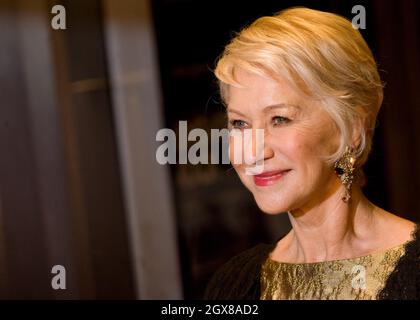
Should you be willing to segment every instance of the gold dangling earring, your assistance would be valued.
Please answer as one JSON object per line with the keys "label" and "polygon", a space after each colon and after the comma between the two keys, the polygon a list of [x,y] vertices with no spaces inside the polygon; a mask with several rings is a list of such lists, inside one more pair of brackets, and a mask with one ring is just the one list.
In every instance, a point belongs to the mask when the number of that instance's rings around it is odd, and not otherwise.
{"label": "gold dangling earring", "polygon": [[353,149],[347,146],[344,154],[339,160],[334,163],[334,169],[338,176],[339,176],[342,183],[345,187],[345,194],[342,198],[343,201],[347,203],[351,197],[351,190],[354,177],[353,173],[355,169],[356,155]]}

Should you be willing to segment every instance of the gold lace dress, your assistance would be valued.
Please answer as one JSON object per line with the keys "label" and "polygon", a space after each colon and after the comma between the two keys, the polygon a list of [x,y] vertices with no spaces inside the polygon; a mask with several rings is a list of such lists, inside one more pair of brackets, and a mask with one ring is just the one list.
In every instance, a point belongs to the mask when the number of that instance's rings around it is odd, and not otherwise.
{"label": "gold lace dress", "polygon": [[262,265],[261,274],[261,300],[281,299],[302,300],[310,300],[314,299],[323,300],[336,299],[345,300],[367,300],[376,299],[378,294],[383,287],[399,260],[405,253],[405,243],[387,250],[356,258],[310,263],[290,263],[280,262],[273,260],[269,256]]}

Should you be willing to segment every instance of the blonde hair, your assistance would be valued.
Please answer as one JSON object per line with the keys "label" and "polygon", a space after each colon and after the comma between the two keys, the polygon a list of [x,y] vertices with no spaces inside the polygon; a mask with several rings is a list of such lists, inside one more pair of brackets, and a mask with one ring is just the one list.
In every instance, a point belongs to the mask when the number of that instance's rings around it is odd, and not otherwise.
{"label": "blonde hair", "polygon": [[[382,103],[383,93],[383,86],[371,51],[358,30],[354,29],[350,21],[335,14],[304,8],[292,8],[280,12],[274,16],[262,17],[240,31],[225,48],[217,63],[215,74],[218,79],[223,100],[228,101],[229,85],[240,85],[235,77],[235,69],[240,68],[250,72],[275,79],[277,75],[286,80],[299,92],[320,101],[337,126],[341,136],[340,144],[336,152],[326,159],[331,164],[338,160],[344,153],[347,145],[354,147],[357,155],[356,167],[361,167],[366,161],[371,148],[377,113]],[[350,145],[356,132],[360,143],[356,146]]]}

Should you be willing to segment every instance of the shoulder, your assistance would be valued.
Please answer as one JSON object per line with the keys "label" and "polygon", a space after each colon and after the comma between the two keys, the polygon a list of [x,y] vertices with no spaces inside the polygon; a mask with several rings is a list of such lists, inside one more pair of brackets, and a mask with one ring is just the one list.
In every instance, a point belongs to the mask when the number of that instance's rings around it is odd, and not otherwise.
{"label": "shoulder", "polygon": [[411,299],[420,299],[420,224],[417,224],[415,228],[412,232],[412,237],[410,241],[406,243],[404,256],[400,259],[391,275],[388,279],[385,286],[380,294],[380,299],[396,299],[400,300]]}
{"label": "shoulder", "polygon": [[388,248],[413,240],[414,236],[418,229],[418,225],[416,223],[386,211],[380,208],[376,208],[378,213],[375,225],[371,232],[376,235],[377,242],[381,244],[384,248]]}
{"label": "shoulder", "polygon": [[[416,238],[416,233],[418,233],[418,227],[419,225],[411,221],[398,216],[394,215],[394,219],[393,224],[395,226],[393,230],[392,231],[394,235],[402,240],[408,241]],[[400,241],[403,242],[405,241]]]}
{"label": "shoulder", "polygon": [[204,296],[205,299],[251,299],[257,292],[259,285],[259,281],[261,266],[275,245],[273,244],[259,244],[240,253],[229,260],[217,270],[208,283]]}

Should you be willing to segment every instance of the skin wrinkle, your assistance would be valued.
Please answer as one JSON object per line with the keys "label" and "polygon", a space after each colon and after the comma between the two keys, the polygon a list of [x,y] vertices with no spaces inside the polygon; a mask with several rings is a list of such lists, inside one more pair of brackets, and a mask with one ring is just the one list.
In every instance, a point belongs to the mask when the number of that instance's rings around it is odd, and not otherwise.
{"label": "skin wrinkle", "polygon": [[[260,209],[269,214],[288,212],[291,223],[293,227],[290,233],[280,241],[270,256],[275,260],[287,262],[308,262],[323,261],[354,257],[398,244],[407,240],[415,224],[395,216],[375,206],[366,199],[357,185],[353,187],[352,201],[347,205],[341,200],[345,188],[331,166],[324,159],[337,150],[339,143],[339,131],[329,114],[321,107],[320,102],[299,94],[284,80],[278,77],[274,80],[239,69],[234,72],[241,87],[229,86],[228,115],[229,120],[239,120],[244,122],[245,129],[265,128],[264,149],[264,171],[291,169],[288,173],[273,185],[260,187],[254,183],[253,176],[245,174],[246,164],[232,164],[244,185],[251,191]],[[378,226],[389,226],[389,222],[397,222],[399,233],[394,241],[390,241],[387,236]],[[299,106],[299,112],[293,114],[286,111],[291,108],[271,108],[279,104]],[[290,118],[289,122],[273,126],[270,119],[277,116]],[[358,136],[353,136],[353,144]]]}
{"label": "skin wrinkle", "polygon": [[[303,251],[303,261],[321,261],[334,260],[334,258],[328,258],[339,256],[343,246],[347,246],[351,249],[348,251],[354,251],[355,243],[360,241],[362,245],[364,241],[358,234],[359,232],[356,225],[362,225],[361,221],[355,217],[357,209],[350,210],[350,215],[347,217],[337,217],[337,214],[342,214],[342,212],[338,212],[339,207],[345,205],[339,196],[336,200],[336,204],[328,215],[324,215],[321,219],[317,219],[314,217],[308,221],[299,221],[291,217],[291,221],[293,222],[293,231],[292,236],[296,238],[298,245],[295,250],[296,255]],[[322,227],[329,224],[336,225],[335,220],[337,219],[344,219],[346,223],[344,223],[334,230],[337,235],[333,241],[328,241],[316,243],[316,246],[324,248],[326,254],[315,257],[305,256],[304,249],[305,245],[308,248],[310,244],[304,244],[307,240],[304,235],[299,236],[299,230],[301,229],[307,232],[316,232],[317,229],[323,229]],[[365,221],[364,224],[373,225],[374,221],[373,222],[374,214],[369,214],[362,217]],[[353,239],[350,243],[348,238],[352,238]],[[313,252],[312,248],[309,252]],[[299,226],[295,225],[299,223]]]}

